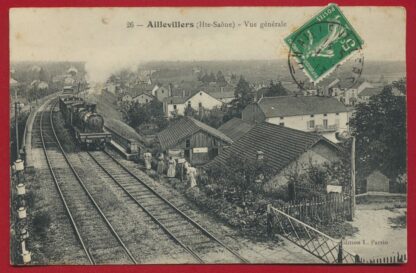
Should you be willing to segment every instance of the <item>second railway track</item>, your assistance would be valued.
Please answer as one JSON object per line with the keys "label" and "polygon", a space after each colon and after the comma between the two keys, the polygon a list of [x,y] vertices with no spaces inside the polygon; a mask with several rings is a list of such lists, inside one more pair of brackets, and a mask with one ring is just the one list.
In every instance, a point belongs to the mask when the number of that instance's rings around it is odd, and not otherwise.
{"label": "second railway track", "polygon": [[[40,115],[39,121],[41,145],[43,149],[50,172],[71,224],[90,264],[135,264],[142,261],[143,256],[147,250],[140,234],[145,234],[148,228],[157,233],[162,232],[151,243],[162,246],[171,244],[174,248],[157,251],[164,253],[163,257],[179,255],[181,261],[187,263],[191,262],[202,263],[248,263],[248,261],[176,207],[133,173],[120,162],[105,151],[71,153],[66,155],[55,131],[53,118],[54,114],[55,104],[51,103]],[[116,200],[106,197],[107,186],[117,191]],[[123,225],[131,225],[130,229],[123,228]],[[117,206],[112,206],[110,202],[117,202]],[[137,232],[139,225],[142,229]],[[95,169],[91,173],[90,168]]]}
{"label": "second railway track", "polygon": [[204,263],[248,263],[248,261],[212,234],[159,194],[116,159],[106,152],[98,151],[96,152],[87,152],[90,156],[101,168],[138,206],[149,215],[156,224],[181,247],[194,257],[197,262]]}
{"label": "second railway track", "polygon": [[40,113],[40,133],[42,145],[48,166],[66,211],[80,243],[82,246],[88,259],[91,264],[126,264],[137,263],[118,235],[107,218],[98,206],[86,187],[69,161],[66,154],[63,149],[56,134],[53,121],[53,113],[56,103],[51,103],[45,110]]}

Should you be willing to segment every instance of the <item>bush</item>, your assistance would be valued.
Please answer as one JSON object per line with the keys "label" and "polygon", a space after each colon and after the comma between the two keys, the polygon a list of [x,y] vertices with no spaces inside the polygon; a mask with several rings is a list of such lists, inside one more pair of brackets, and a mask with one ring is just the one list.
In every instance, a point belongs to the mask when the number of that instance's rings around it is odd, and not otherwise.
{"label": "bush", "polygon": [[46,235],[46,232],[49,227],[51,222],[51,218],[49,214],[45,212],[40,212],[34,216],[33,223],[33,228],[35,233],[37,234]]}

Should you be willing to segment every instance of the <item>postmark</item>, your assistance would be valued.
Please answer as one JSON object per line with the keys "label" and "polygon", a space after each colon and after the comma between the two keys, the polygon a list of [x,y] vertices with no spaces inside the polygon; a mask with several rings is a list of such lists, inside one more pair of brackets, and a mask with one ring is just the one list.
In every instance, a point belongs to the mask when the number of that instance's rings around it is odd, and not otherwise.
{"label": "postmark", "polygon": [[[294,59],[298,65],[299,69],[303,70],[308,79],[314,84],[317,84],[333,72],[337,67],[345,62],[360,51],[364,42],[340,10],[336,4],[331,4],[283,40],[289,48],[289,67]],[[360,68],[352,69],[356,72],[361,73]],[[290,66],[292,77],[293,77],[292,69]],[[359,63],[362,67],[363,62]]]}

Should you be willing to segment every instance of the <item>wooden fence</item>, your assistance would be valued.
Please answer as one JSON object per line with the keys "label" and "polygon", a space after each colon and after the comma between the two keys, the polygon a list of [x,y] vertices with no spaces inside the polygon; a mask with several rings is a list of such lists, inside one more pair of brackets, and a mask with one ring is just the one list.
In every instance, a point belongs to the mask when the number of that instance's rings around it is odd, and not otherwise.
{"label": "wooden fence", "polygon": [[332,193],[320,198],[313,198],[309,200],[295,200],[290,202],[286,205],[279,206],[278,208],[285,213],[301,221],[308,223],[322,224],[326,224],[331,223],[337,221],[344,221],[349,218],[351,214],[350,197],[343,194]]}
{"label": "wooden fence", "polygon": [[382,257],[372,258],[368,259],[360,258],[358,259],[358,263],[371,264],[397,264],[406,263],[407,261],[407,256],[408,255],[404,254],[397,253],[397,255]]}

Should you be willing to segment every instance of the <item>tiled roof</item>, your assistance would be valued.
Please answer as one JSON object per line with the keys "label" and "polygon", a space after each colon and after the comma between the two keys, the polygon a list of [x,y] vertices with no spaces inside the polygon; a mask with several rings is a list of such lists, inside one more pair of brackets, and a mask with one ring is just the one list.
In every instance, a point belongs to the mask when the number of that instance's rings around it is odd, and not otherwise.
{"label": "tiled roof", "polygon": [[264,154],[264,158],[270,168],[277,173],[317,143],[321,141],[333,146],[326,139],[317,134],[305,132],[285,127],[263,122],[265,123],[259,123],[238,140],[236,141],[222,153],[204,167],[205,168],[215,165],[219,166],[226,165],[231,155],[235,155],[242,158],[246,158],[250,160],[256,160],[257,151],[262,151]]}
{"label": "tiled roof", "polygon": [[141,93],[140,93],[132,97],[133,98],[140,97],[138,96],[144,95],[150,98],[154,98],[154,96],[150,94],[143,92]]}
{"label": "tiled roof", "polygon": [[236,141],[239,139],[249,131],[255,126],[255,124],[250,122],[244,121],[238,118],[232,118],[232,119],[228,121],[219,127],[218,130],[222,132],[229,137],[234,141]]}
{"label": "tiled roof", "polygon": [[189,97],[173,96],[171,97],[167,97],[163,99],[163,102],[165,102],[169,104],[181,104],[185,103],[188,98]]}
{"label": "tiled roof", "polygon": [[383,89],[382,87],[371,87],[373,88],[367,87],[357,96],[362,97],[367,96],[369,97],[377,95],[381,93]]}
{"label": "tiled roof", "polygon": [[208,94],[217,99],[232,98],[236,97],[235,96],[234,91],[229,91],[231,92],[222,92],[208,93]]}
{"label": "tiled roof", "polygon": [[185,138],[189,137],[197,132],[201,130],[222,140],[230,144],[234,141],[233,140],[218,130],[209,126],[202,122],[190,117],[184,117],[164,130],[158,133],[158,138],[161,146],[164,150],[169,148],[173,146]]}
{"label": "tiled roof", "polygon": [[200,92],[203,92],[210,96],[212,96],[211,94],[204,92],[206,91],[200,90],[196,90],[189,95],[184,97],[182,96],[173,96],[164,98],[163,101],[168,103],[169,104],[182,104],[186,102],[186,101],[194,96]]}
{"label": "tiled roof", "polygon": [[135,97],[144,93],[151,94],[153,87],[149,85],[135,85],[137,86],[127,88],[126,92],[132,97]]}
{"label": "tiled roof", "polygon": [[273,117],[296,116],[301,115],[318,114],[329,113],[348,112],[345,106],[335,98],[328,97],[312,96],[280,96],[278,97],[264,97],[257,103],[260,108],[264,113],[267,118]]}

